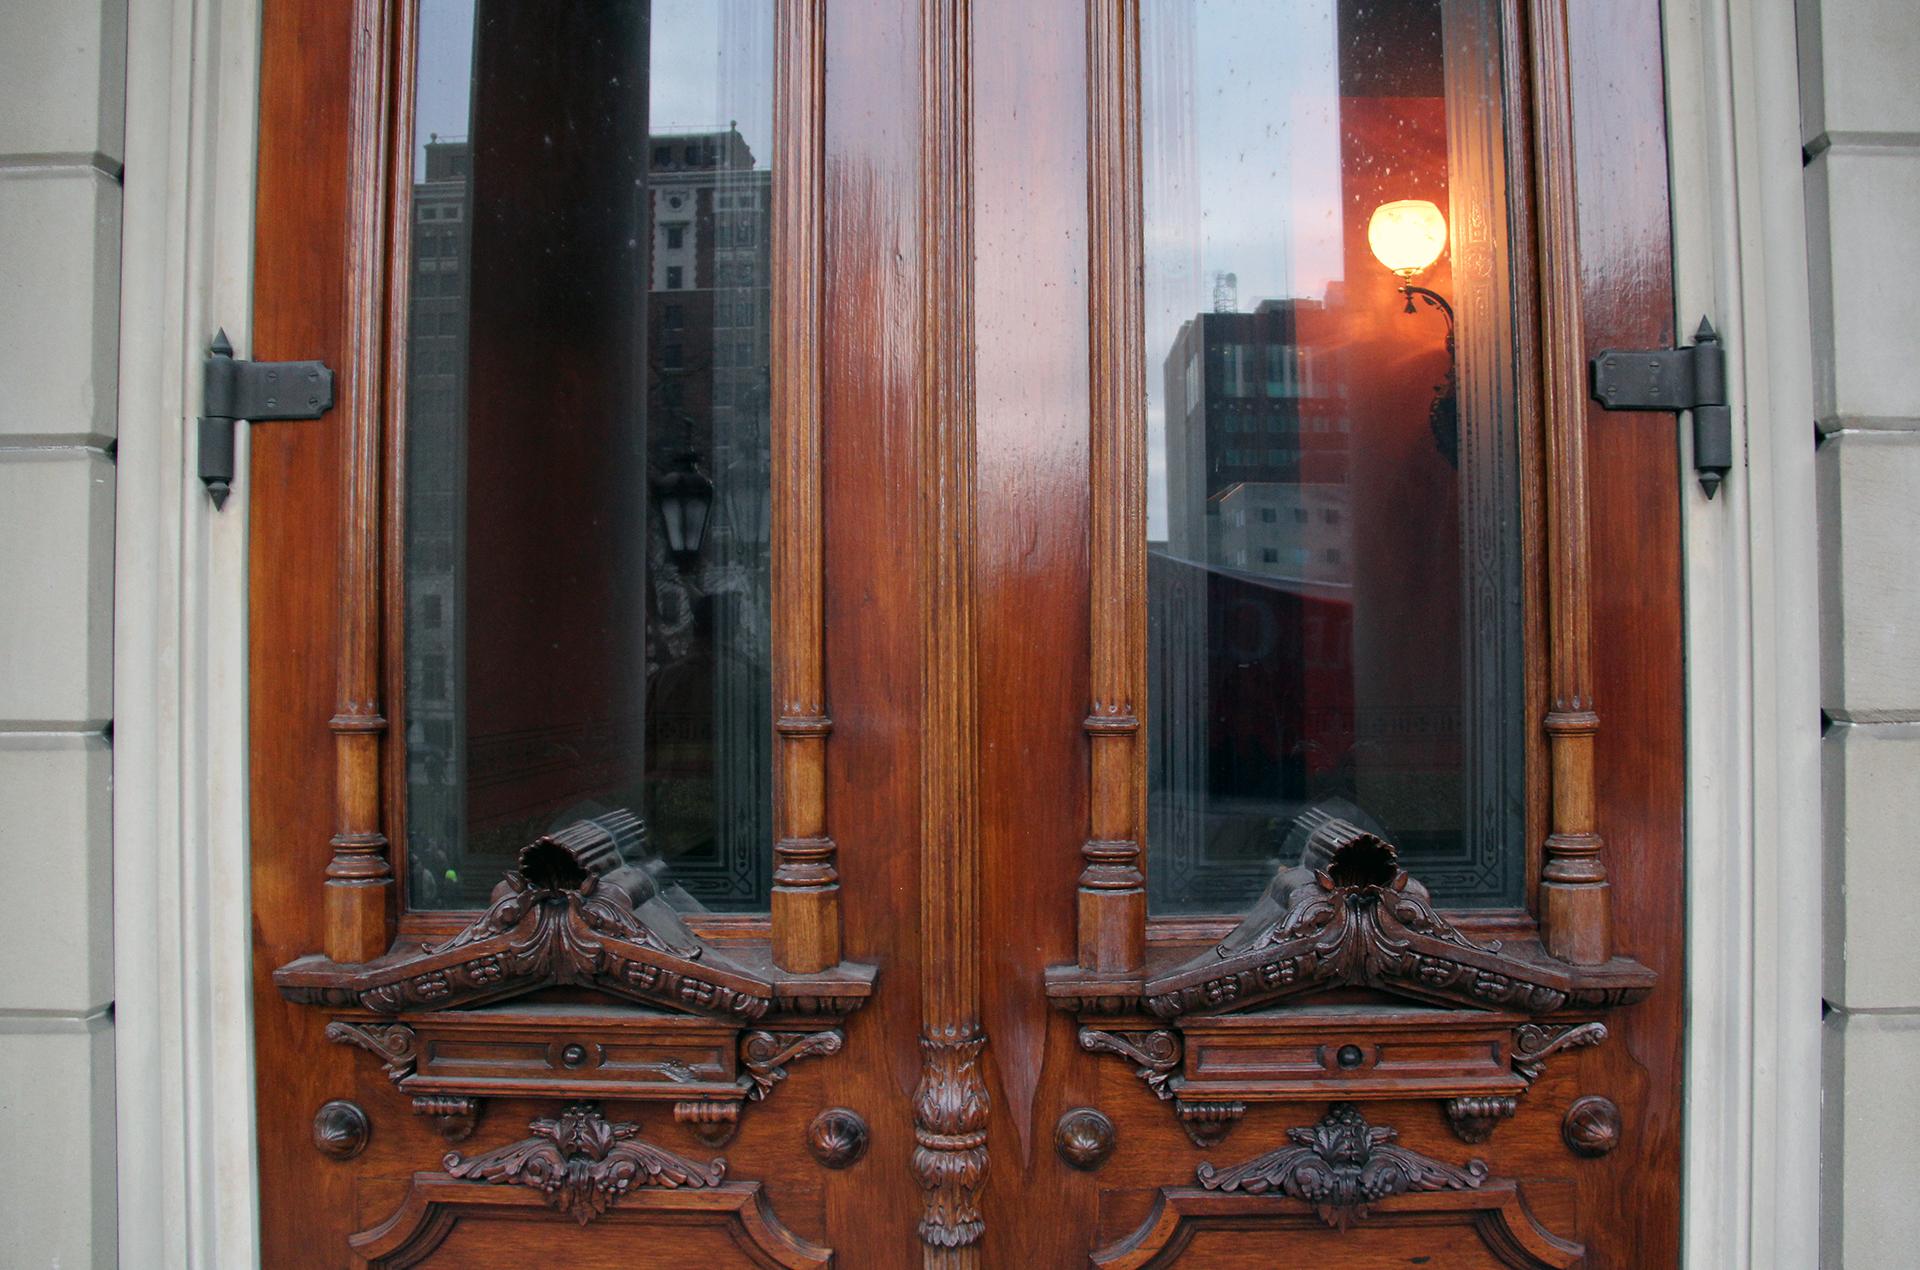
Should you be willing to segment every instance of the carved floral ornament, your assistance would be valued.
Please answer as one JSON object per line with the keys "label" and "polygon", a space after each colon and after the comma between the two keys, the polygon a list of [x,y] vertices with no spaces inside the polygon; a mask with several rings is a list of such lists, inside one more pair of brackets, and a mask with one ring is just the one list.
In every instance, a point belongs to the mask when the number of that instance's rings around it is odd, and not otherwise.
{"label": "carved floral ornament", "polygon": [[469,1158],[451,1152],[444,1158],[445,1171],[453,1178],[491,1184],[524,1186],[539,1191],[553,1208],[585,1225],[604,1213],[635,1187],[706,1188],[718,1186],[724,1180],[727,1163],[719,1156],[703,1165],[640,1139],[638,1124],[608,1121],[595,1103],[576,1103],[565,1107],[557,1117],[532,1120],[530,1138]]}
{"label": "carved floral ornament", "polygon": [[1287,1130],[1291,1144],[1224,1170],[1202,1163],[1195,1174],[1203,1190],[1284,1195],[1305,1201],[1328,1226],[1343,1231],[1367,1217],[1373,1203],[1410,1191],[1475,1190],[1489,1177],[1486,1164],[1476,1158],[1458,1167],[1392,1144],[1399,1134],[1390,1127],[1370,1125],[1356,1105],[1336,1102],[1317,1125]]}

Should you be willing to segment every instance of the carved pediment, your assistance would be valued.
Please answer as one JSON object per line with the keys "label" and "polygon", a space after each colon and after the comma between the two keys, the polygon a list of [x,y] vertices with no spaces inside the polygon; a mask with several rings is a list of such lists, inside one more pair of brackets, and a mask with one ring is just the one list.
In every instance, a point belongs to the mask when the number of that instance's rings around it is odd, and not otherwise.
{"label": "carved pediment", "polygon": [[580,821],[529,844],[491,896],[489,909],[446,942],[396,950],[359,966],[343,966],[321,956],[302,958],[275,972],[283,996],[300,1003],[356,1007],[380,1014],[459,1008],[498,1002],[553,986],[583,986],[645,1004],[682,1012],[739,1020],[759,1019],[772,1007],[773,985],[767,977],[729,961],[701,942],[661,898],[648,870],[621,861],[615,834],[601,819]]}
{"label": "carved pediment", "polygon": [[1146,1009],[1162,1018],[1253,1009],[1335,988],[1362,987],[1421,1002],[1542,1015],[1570,1008],[1603,1008],[1643,997],[1653,981],[1644,972],[1598,977],[1552,960],[1526,958],[1467,938],[1434,909],[1429,892],[1400,866],[1394,844],[1341,820],[1323,816],[1310,834],[1301,864],[1282,869],[1245,919],[1220,944],[1143,985]]}

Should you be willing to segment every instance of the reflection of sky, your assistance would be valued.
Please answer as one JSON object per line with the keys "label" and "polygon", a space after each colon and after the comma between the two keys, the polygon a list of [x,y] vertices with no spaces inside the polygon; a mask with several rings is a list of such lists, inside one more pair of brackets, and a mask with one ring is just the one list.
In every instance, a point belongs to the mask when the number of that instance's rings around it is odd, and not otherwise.
{"label": "reflection of sky", "polygon": [[1282,6],[1267,0],[1147,0],[1142,9],[1148,484],[1148,537],[1157,541],[1167,538],[1164,363],[1182,323],[1214,307],[1215,274],[1235,274],[1238,310],[1251,312],[1264,298],[1321,297],[1342,269],[1337,67],[1332,0],[1302,0]]}
{"label": "reflection of sky", "polygon": [[[767,167],[771,153],[771,72],[772,0],[652,0],[650,132],[714,130],[736,122],[760,166]],[[422,147],[432,134],[455,138],[468,135],[475,0],[421,0],[416,113],[416,177],[425,175]]]}

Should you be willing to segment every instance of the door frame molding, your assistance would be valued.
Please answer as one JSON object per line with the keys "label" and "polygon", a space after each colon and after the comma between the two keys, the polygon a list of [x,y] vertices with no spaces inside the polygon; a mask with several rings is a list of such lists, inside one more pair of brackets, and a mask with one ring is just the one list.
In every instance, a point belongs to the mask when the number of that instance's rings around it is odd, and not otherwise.
{"label": "door frame molding", "polygon": [[[198,411],[196,365],[210,324],[225,323],[245,354],[250,324],[261,0],[128,0],[128,112],[122,280],[115,602],[114,830],[118,1209],[121,1230],[140,1230],[145,1266],[250,1265],[257,1259],[247,789],[245,488],[215,517],[195,479],[185,423]],[[1726,669],[1688,678],[1688,937],[1690,957],[1684,1204],[1689,1265],[1808,1265],[1818,1259],[1820,892],[1817,690],[1799,668],[1818,653],[1811,380],[1797,112],[1794,15],[1786,0],[1745,7],[1725,0],[1664,0],[1677,309],[1680,326],[1711,310],[1726,333],[1745,461],[1712,504],[1699,497],[1683,462],[1688,664]]]}
{"label": "door frame molding", "polygon": [[1819,1262],[1822,916],[1819,696],[1814,667],[1819,653],[1811,342],[1799,120],[1797,41],[1792,0],[1663,0],[1677,332],[1711,313],[1729,347],[1737,466],[1718,501],[1705,500],[1692,477],[1690,429],[1681,430],[1685,625],[1688,670],[1712,666],[1720,673],[1687,675],[1688,1001],[1682,1243],[1690,1266],[1805,1267]]}
{"label": "door frame molding", "polygon": [[238,498],[216,515],[197,479],[187,423],[199,410],[199,361],[216,326],[226,326],[244,357],[250,346],[261,0],[128,0],[126,158],[122,247],[114,607],[114,949],[118,1216],[124,1265],[176,1267],[257,1263],[246,683],[246,440],[241,429]]}

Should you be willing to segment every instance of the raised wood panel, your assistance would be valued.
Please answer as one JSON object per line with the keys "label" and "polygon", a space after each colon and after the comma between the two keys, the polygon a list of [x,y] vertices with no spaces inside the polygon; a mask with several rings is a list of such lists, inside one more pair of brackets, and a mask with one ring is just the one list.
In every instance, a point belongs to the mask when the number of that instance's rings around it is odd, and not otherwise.
{"label": "raised wood panel", "polygon": [[1158,1193],[1146,1222],[1124,1240],[1094,1253],[1091,1264],[1104,1270],[1158,1270],[1163,1267],[1205,1267],[1209,1270],[1263,1270],[1296,1262],[1336,1270],[1406,1264],[1442,1266],[1455,1270],[1558,1270],[1584,1265],[1584,1249],[1557,1237],[1537,1220],[1515,1182],[1497,1179],[1474,1191],[1401,1196],[1380,1201],[1357,1227],[1333,1235],[1305,1203],[1297,1200],[1217,1194],[1190,1188],[1169,1188]]}
{"label": "raised wood panel", "polygon": [[351,1238],[358,1263],[379,1270],[425,1267],[431,1270],[523,1270],[527,1266],[563,1264],[578,1270],[608,1270],[637,1264],[696,1267],[765,1267],[771,1270],[809,1270],[834,1264],[832,1251],[798,1238],[780,1222],[759,1183],[731,1183],[708,1190],[653,1190],[631,1194],[616,1208],[586,1224],[554,1212],[537,1192],[464,1182],[439,1173],[416,1174],[401,1206],[382,1223]]}
{"label": "raised wood panel", "polygon": [[1085,723],[1089,710],[1089,334],[1085,285],[1088,250],[1086,14],[1080,4],[974,0],[973,17],[978,469],[976,630],[979,643],[983,1008],[990,1045],[992,1159],[984,1199],[983,1263],[991,1267],[1073,1265],[1084,1259],[1101,1177],[1065,1167],[1053,1147],[1054,1127],[1063,1111],[1095,1102],[1095,1072],[1078,1059],[1074,1031],[1048,1007],[1041,986],[1045,966],[1076,959],[1074,916],[1090,813]]}

